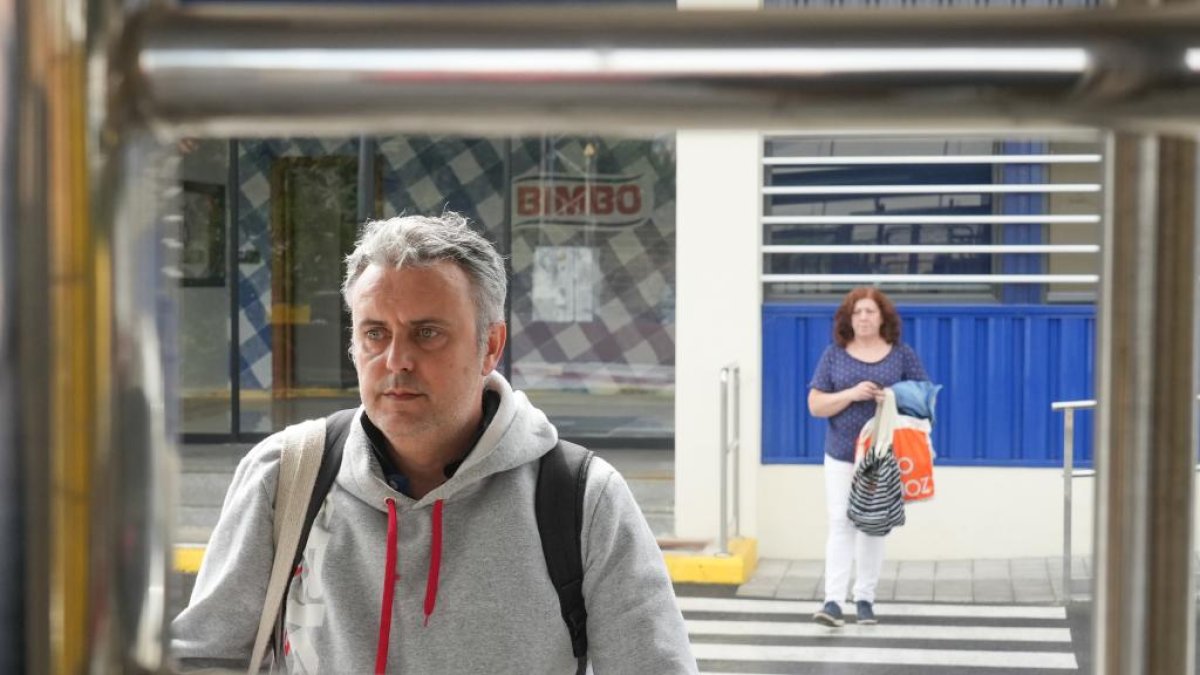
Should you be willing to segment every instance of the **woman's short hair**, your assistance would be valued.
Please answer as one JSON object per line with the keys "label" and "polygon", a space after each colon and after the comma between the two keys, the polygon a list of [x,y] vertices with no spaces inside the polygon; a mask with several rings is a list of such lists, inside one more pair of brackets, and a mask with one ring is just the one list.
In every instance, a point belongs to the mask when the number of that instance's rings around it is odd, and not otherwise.
{"label": "woman's short hair", "polygon": [[883,339],[890,344],[897,344],[901,335],[901,321],[893,303],[882,291],[874,287],[857,287],[848,292],[834,315],[833,337],[836,343],[843,348],[854,339],[852,320],[853,310],[858,301],[869,298],[875,302],[880,311],[882,319],[880,334]]}

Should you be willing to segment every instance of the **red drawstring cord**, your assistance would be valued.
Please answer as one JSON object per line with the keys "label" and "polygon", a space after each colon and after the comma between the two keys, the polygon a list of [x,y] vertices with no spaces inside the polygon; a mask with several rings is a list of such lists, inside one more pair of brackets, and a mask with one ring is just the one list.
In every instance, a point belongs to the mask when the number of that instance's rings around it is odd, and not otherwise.
{"label": "red drawstring cord", "polygon": [[427,581],[426,594],[424,602],[424,626],[428,625],[429,618],[434,611],[437,596],[442,548],[442,526],[443,500],[439,499],[433,504],[432,523],[432,532],[431,551]]}
{"label": "red drawstring cord", "polygon": [[386,553],[383,595],[375,671],[376,675],[384,675],[386,670],[390,638],[391,622],[395,588],[397,581],[396,566],[398,523],[394,499],[388,498],[386,502],[388,509],[387,549]]}
{"label": "red drawstring cord", "polygon": [[[386,501],[388,509],[387,549],[385,563],[386,564],[375,670],[376,675],[385,675],[390,639],[391,622],[396,584],[398,580],[396,572],[397,556],[398,519],[394,500],[389,497]],[[443,500],[437,500],[433,505],[431,551],[424,606],[424,625],[428,625],[429,618],[433,613],[436,605],[442,552],[442,542]]]}

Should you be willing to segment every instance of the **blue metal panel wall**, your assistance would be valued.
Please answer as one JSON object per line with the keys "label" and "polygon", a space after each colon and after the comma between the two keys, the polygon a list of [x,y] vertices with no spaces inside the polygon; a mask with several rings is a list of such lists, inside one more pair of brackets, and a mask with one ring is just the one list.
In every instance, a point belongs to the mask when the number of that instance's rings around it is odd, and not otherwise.
{"label": "blue metal panel wall", "polygon": [[[945,386],[940,395],[934,443],[940,465],[1061,466],[1062,448],[1062,418],[1049,408],[1053,401],[1087,399],[1093,396],[1095,310],[1090,306],[997,305],[900,305],[904,340],[918,352],[932,380]],[[834,305],[771,304],[763,308],[763,378],[762,461],[768,464],[821,462],[826,421],[810,417],[806,407],[807,385],[819,356],[830,342]],[[1076,416],[1076,465],[1091,464],[1091,413]]]}

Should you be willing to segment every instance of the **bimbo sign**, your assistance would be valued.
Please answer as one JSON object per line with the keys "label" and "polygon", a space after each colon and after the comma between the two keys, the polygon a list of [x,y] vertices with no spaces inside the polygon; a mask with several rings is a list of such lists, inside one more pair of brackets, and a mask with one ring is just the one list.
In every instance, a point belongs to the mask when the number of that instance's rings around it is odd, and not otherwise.
{"label": "bimbo sign", "polygon": [[653,195],[648,195],[639,175],[527,174],[513,179],[513,226],[542,222],[565,224],[608,226],[631,226],[647,221]]}

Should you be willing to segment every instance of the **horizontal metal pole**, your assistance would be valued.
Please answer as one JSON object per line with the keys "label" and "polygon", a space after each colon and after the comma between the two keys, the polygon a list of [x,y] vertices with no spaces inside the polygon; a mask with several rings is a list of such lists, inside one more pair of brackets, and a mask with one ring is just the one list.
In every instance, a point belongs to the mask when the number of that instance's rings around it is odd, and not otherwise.
{"label": "horizontal metal pole", "polygon": [[825,255],[842,254],[1027,254],[1077,253],[1099,253],[1099,245],[1084,244],[1080,245],[956,245],[952,244],[936,245],[850,245],[770,245],[762,246],[763,253],[774,254],[821,254]]}
{"label": "horizontal metal pole", "polygon": [[1062,410],[1079,409],[1094,408],[1096,404],[1096,400],[1080,400],[1076,401],[1068,401],[1054,402],[1051,404],[1052,410]]}
{"label": "horizontal metal pole", "polygon": [[[1051,406],[1053,410],[1082,409],[1093,408],[1097,405],[1095,400],[1078,400],[1076,401],[1068,401],[1052,402]],[[1200,395],[1197,395],[1197,401],[1200,402]]]}
{"label": "horizontal metal pole", "polygon": [[853,283],[857,284],[886,283],[955,284],[998,284],[1002,283],[1015,284],[1038,283],[1093,284],[1098,281],[1098,275],[1069,275],[1065,274],[1053,275],[1031,275],[937,274],[767,274],[762,276],[763,283]]}
{"label": "horizontal metal pole", "polygon": [[1069,215],[1039,214],[1031,215],[928,215],[917,214],[895,215],[866,215],[773,216],[764,216],[761,222],[765,225],[834,224],[853,224],[857,223],[880,224],[1027,224],[1099,224],[1100,218],[1099,214]]}
{"label": "horizontal metal pole", "polygon": [[[1096,475],[1096,469],[1077,469],[1072,471],[1071,476],[1073,478],[1094,478]],[[1195,469],[1197,473],[1200,473],[1200,465],[1196,465]]]}
{"label": "horizontal metal pole", "polygon": [[130,24],[122,50],[136,116],[163,132],[198,135],[272,135],[414,130],[488,134],[566,131],[634,131],[697,127],[808,128],[914,127],[947,132],[957,124],[992,128],[1122,126],[1195,129],[1200,102],[1200,11],[1191,8],[1063,11],[693,12],[645,8],[312,8],[248,7],[170,7],[149,9]]}
{"label": "horizontal metal pole", "polygon": [[827,156],[805,157],[770,157],[763,160],[764,165],[773,166],[804,166],[881,165],[948,165],[971,164],[1096,164],[1102,160],[1099,154],[1041,154],[1037,155],[915,155],[893,156]]}
{"label": "horizontal metal pole", "polygon": [[[897,137],[908,140],[933,140],[943,144],[946,140],[980,140],[995,141],[1000,137],[1012,134],[1012,124],[990,125],[983,123],[977,125],[965,124],[942,128],[894,126],[882,122],[872,126],[846,127],[828,126],[814,129],[797,127],[773,130],[763,136],[765,141],[850,141],[877,140],[881,137]],[[1061,125],[1051,126],[1021,126],[1020,136],[1024,138],[1043,138],[1052,142],[1062,142],[1097,143],[1103,140],[1104,130]],[[872,13],[889,10],[871,10]],[[1003,15],[1007,10],[998,10]]]}
{"label": "horizontal metal pole", "polygon": [[1012,193],[1090,193],[1099,192],[1102,187],[1098,184],[1074,184],[1057,183],[1053,184],[955,184],[855,185],[821,185],[764,187],[763,193],[769,195],[813,195],[836,194],[887,194]]}

